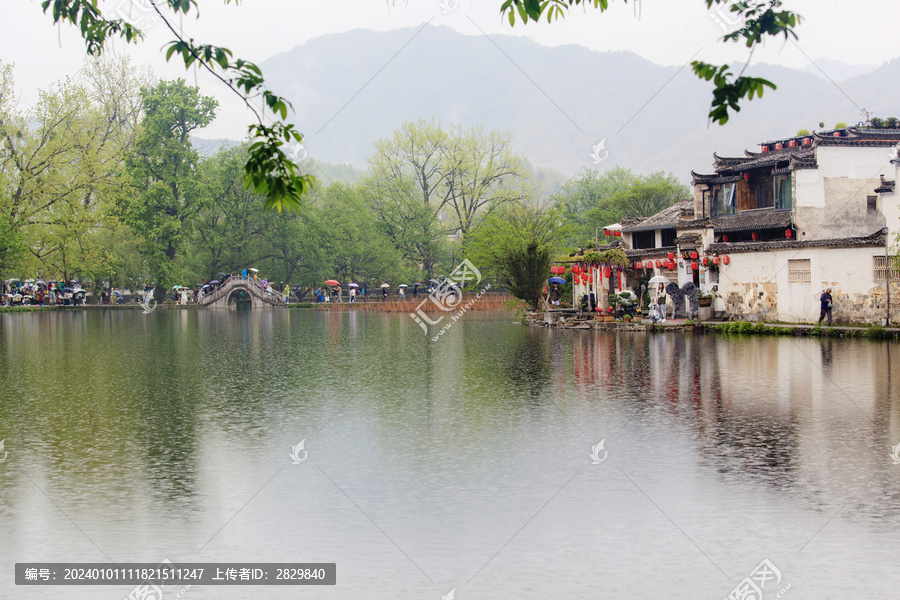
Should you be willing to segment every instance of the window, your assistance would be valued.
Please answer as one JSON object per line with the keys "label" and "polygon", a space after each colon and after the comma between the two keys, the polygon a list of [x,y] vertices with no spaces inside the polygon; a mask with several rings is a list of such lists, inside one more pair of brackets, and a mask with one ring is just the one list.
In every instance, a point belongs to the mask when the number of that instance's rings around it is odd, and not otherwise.
{"label": "window", "polygon": [[655,231],[651,230],[652,231],[632,232],[632,249],[650,249],[655,247]]}
{"label": "window", "polygon": [[766,177],[759,180],[756,187],[756,208],[769,208],[774,207],[774,186],[771,178]]}
{"label": "window", "polygon": [[886,264],[891,264],[890,277],[891,281],[900,280],[900,256],[891,256],[889,260],[884,256],[874,256],[874,282],[885,282],[887,273]]}
{"label": "window", "polygon": [[810,259],[790,259],[788,262],[788,283],[806,283],[811,282],[811,264]]}
{"label": "window", "polygon": [[792,205],[791,186],[791,179],[789,174],[785,175],[779,175],[774,178],[775,208],[778,209],[790,209]]}
{"label": "window", "polygon": [[877,211],[877,196],[873,196],[869,195],[871,196],[867,196],[867,211]]}
{"label": "window", "polygon": [[711,198],[711,213],[712,217],[735,214],[736,210],[736,185],[734,182],[713,188]]}
{"label": "window", "polygon": [[674,229],[662,229],[661,232],[661,247],[668,247],[676,245],[675,240],[677,236],[677,231]]}

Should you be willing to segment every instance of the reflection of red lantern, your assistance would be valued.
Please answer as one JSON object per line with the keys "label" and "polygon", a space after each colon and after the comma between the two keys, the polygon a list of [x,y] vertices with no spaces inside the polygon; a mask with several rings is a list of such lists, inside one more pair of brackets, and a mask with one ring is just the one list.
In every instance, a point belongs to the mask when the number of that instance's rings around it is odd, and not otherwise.
{"label": "reflection of red lantern", "polygon": [[752,232],[751,236],[753,241],[758,240],[758,233],[756,232]]}
{"label": "reflection of red lantern", "polygon": [[730,259],[727,255],[723,257],[723,261],[725,265],[728,265],[730,263]]}
{"label": "reflection of red lantern", "polygon": [[670,253],[672,252],[668,253],[668,260],[671,262],[674,258],[674,253]]}
{"label": "reflection of red lantern", "polygon": [[695,260],[698,258],[698,254],[696,251],[692,251],[690,256],[691,258],[691,259]]}
{"label": "reflection of red lantern", "polygon": [[589,277],[589,283],[593,284],[593,277],[591,274]]}
{"label": "reflection of red lantern", "polygon": [[698,263],[696,262],[692,262],[691,265],[692,270],[697,270],[698,268]]}
{"label": "reflection of red lantern", "polygon": [[792,236],[792,230],[789,229],[785,231],[785,237],[787,238],[791,238]]}
{"label": "reflection of red lantern", "polygon": [[609,278],[610,278],[611,274],[611,270],[610,267],[606,266],[604,270],[604,277]]}
{"label": "reflection of red lantern", "polygon": [[714,265],[718,265],[720,260],[719,257],[713,257],[713,263]]}

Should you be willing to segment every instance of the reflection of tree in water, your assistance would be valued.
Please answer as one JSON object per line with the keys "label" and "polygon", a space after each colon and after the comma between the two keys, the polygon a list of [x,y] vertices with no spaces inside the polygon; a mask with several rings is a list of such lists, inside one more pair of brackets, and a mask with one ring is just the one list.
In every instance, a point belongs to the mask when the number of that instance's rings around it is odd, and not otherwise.
{"label": "reflection of tree in water", "polygon": [[508,383],[514,392],[515,397],[526,398],[533,404],[538,404],[537,400],[545,396],[544,391],[546,387],[551,381],[551,367],[550,348],[545,329],[539,328],[525,327],[523,331],[524,335],[518,336],[511,340],[510,347],[505,349],[501,356],[503,360],[502,370],[507,374]]}

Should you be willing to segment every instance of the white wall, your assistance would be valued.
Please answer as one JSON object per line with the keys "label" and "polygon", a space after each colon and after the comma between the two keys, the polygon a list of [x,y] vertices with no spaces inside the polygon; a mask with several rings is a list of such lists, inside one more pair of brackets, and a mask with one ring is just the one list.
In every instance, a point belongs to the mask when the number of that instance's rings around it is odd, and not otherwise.
{"label": "white wall", "polygon": [[[734,254],[729,256],[731,264],[721,267],[719,293],[729,313],[749,315],[754,314],[767,321],[797,322],[815,322],[819,315],[819,298],[824,288],[830,287],[835,298],[834,319],[862,322],[876,317],[880,300],[878,295],[885,285],[874,283],[874,255],[883,256],[884,250],[876,247],[850,248],[805,248]],[[810,283],[788,283],[788,260],[810,259],[811,279]]]}

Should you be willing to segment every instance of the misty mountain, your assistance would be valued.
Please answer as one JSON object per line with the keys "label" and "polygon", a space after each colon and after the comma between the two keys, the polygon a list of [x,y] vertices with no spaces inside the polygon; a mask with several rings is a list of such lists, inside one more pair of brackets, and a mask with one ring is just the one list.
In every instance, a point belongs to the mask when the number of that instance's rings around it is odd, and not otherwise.
{"label": "misty mountain", "polygon": [[[769,78],[779,89],[749,103],[724,126],[707,123],[712,84],[695,78],[688,64],[681,68],[660,66],[627,52],[597,52],[573,45],[550,48],[518,36],[466,36],[448,28],[428,26],[382,32],[362,30],[323,36],[267,60],[261,66],[270,86],[293,102],[298,128],[305,135],[304,148],[317,160],[363,168],[376,138],[387,137],[406,120],[435,118],[446,127],[451,123],[512,131],[516,149],[536,165],[545,165],[570,176],[583,168],[629,167],[640,172],[671,171],[683,181],[689,181],[691,169],[706,173],[712,168],[712,153],[741,155],[744,149],[758,150],[758,143],[795,134],[799,128],[816,129],[821,120],[828,128],[838,121],[859,122],[863,106],[877,116],[900,115],[900,58],[836,84],[802,70],[762,64],[753,66],[747,74]],[[609,156],[597,166],[591,157],[592,148],[602,141]]]}

